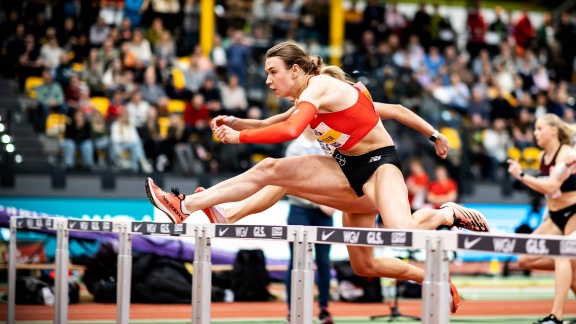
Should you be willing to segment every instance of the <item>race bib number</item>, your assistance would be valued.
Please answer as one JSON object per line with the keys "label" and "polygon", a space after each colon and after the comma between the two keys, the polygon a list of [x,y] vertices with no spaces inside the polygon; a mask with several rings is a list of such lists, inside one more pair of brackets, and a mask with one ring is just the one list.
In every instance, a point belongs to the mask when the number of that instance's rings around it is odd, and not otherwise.
{"label": "race bib number", "polygon": [[313,129],[315,135],[320,145],[324,151],[326,155],[332,155],[335,150],[342,146],[347,142],[350,137],[350,135],[339,132],[331,128],[322,121],[317,127]]}

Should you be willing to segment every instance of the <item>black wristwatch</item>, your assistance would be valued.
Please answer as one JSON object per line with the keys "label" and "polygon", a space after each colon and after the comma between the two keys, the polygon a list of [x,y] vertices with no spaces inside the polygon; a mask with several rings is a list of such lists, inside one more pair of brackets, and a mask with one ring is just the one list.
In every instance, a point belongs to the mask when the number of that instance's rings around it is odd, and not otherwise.
{"label": "black wristwatch", "polygon": [[439,135],[439,131],[438,130],[434,130],[434,132],[429,138],[429,139],[431,142],[435,142],[437,139]]}
{"label": "black wristwatch", "polygon": [[522,171],[519,175],[519,179],[522,179],[524,177],[525,173],[523,172]]}

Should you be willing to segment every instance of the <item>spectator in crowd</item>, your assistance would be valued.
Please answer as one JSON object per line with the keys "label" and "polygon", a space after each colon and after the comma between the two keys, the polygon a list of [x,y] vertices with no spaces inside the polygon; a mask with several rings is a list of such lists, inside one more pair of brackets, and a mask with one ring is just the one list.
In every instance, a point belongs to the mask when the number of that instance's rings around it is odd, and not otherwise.
{"label": "spectator in crowd", "polygon": [[125,4],[124,9],[124,17],[123,24],[126,19],[128,19],[133,27],[137,27],[140,25],[142,12],[143,12],[143,8],[144,0],[124,0]]}
{"label": "spectator in crowd", "polygon": [[65,103],[63,90],[60,84],[54,81],[50,70],[46,69],[42,72],[43,84],[35,88],[36,94],[36,98],[38,103],[37,110],[36,128],[43,132],[47,118],[50,112],[55,112],[63,114],[67,114],[68,108]]}
{"label": "spectator in crowd", "polygon": [[485,48],[485,37],[487,29],[487,25],[483,15],[481,11],[481,6],[479,1],[475,5],[469,8],[466,23],[467,30],[470,35],[467,42],[466,48],[472,59],[476,57],[481,49]]}
{"label": "spectator in crowd", "polygon": [[176,46],[171,34],[169,30],[164,30],[158,40],[154,42],[154,54],[157,60],[164,59],[168,62],[171,63],[175,60],[176,56]]}
{"label": "spectator in crowd", "polygon": [[69,84],[71,75],[75,74],[75,73],[70,63],[68,53],[64,52],[60,56],[59,60],[59,64],[54,70],[54,78],[56,82],[60,83],[63,88],[67,88]]}
{"label": "spectator in crowd", "polygon": [[108,125],[103,115],[99,110],[95,110],[91,117],[90,121],[91,129],[91,133],[94,145],[94,150],[96,151],[98,159],[98,166],[105,166],[108,164],[110,141]]}
{"label": "spectator in crowd", "polygon": [[40,57],[42,61],[45,68],[55,69],[59,66],[61,57],[64,54],[66,54],[62,48],[58,44],[58,42],[55,36],[49,36],[47,43],[42,46],[40,50]]}
{"label": "spectator in crowd", "polygon": [[161,105],[168,100],[165,90],[156,81],[156,77],[154,69],[146,69],[144,76],[144,83],[140,87],[141,98],[148,103],[157,107]]}
{"label": "spectator in crowd", "polygon": [[[121,111],[125,110],[126,106],[123,100],[124,95],[122,89],[118,87],[113,93],[112,97],[107,108],[106,119],[109,125],[110,124],[117,119]],[[135,122],[134,125],[138,126]]]}
{"label": "spectator in crowd", "polygon": [[183,15],[182,28],[183,33],[182,37],[182,41],[183,53],[190,53],[195,45],[199,43],[200,17],[200,4],[198,0],[185,0],[183,6],[182,11]]}
{"label": "spectator in crowd", "polygon": [[222,43],[222,39],[221,35],[217,34],[214,37],[214,44],[210,52],[209,56],[212,62],[214,67],[214,71],[220,80],[224,80],[226,75],[227,66],[228,66],[227,52]]}
{"label": "spectator in crowd", "polygon": [[126,150],[129,154],[129,162],[128,167],[132,172],[137,173],[140,169],[145,173],[151,173],[153,169],[149,162],[145,159],[144,152],[141,141],[136,128],[130,121],[128,111],[125,110],[119,113],[118,119],[111,124],[110,136],[111,138],[111,146],[110,150],[111,158],[115,165],[122,168],[126,164],[122,154]]}
{"label": "spectator in crowd", "polygon": [[[4,59],[6,64],[2,67],[2,71],[6,77],[11,78],[15,77],[17,71],[16,69],[18,65],[19,61],[20,55],[25,52],[26,47],[25,36],[25,25],[22,23],[18,23],[15,27],[13,34],[6,39],[2,38],[0,41],[3,41],[5,51],[5,57]],[[6,29],[2,30],[2,27],[0,30],[6,31],[10,27],[5,27]]]}
{"label": "spectator in crowd", "polygon": [[222,85],[221,89],[221,93],[223,108],[225,114],[232,115],[237,117],[242,118],[246,116],[246,111],[248,107],[248,102],[244,88],[239,84],[239,78],[235,75],[229,75],[227,84]]}
{"label": "spectator in crowd", "polygon": [[147,67],[151,63],[152,57],[152,52],[150,43],[144,36],[142,30],[135,30],[133,34],[133,38],[129,45],[130,52],[134,54],[135,58],[135,66],[140,69]]}
{"label": "spectator in crowd", "polygon": [[110,29],[106,24],[105,20],[101,17],[98,17],[96,23],[90,27],[89,42],[91,46],[96,47],[100,47],[109,35]]}
{"label": "spectator in crowd", "polygon": [[169,115],[170,121],[167,138],[163,145],[167,145],[171,150],[171,155],[167,156],[171,165],[175,165],[176,160],[180,169],[186,174],[192,174],[199,175],[202,171],[202,165],[200,161],[195,158],[191,143],[190,142],[191,128],[186,127],[181,115],[177,114],[173,114]]}
{"label": "spectator in crowd", "polygon": [[426,202],[427,192],[429,184],[429,178],[425,170],[421,159],[416,157],[411,159],[409,163],[409,174],[406,179],[406,183],[408,191],[408,197],[412,213],[422,208]]}
{"label": "spectator in crowd", "polygon": [[158,116],[156,108],[153,107],[147,111],[146,118],[143,124],[137,128],[139,136],[141,140],[146,158],[151,161],[153,166],[156,166],[156,170],[161,172],[165,171],[167,159],[165,155],[161,158],[160,158],[162,147],[161,143],[163,139],[160,130],[158,122]]}
{"label": "spectator in crowd", "polygon": [[512,134],[513,146],[518,148],[521,151],[528,147],[535,145],[533,131],[533,126],[534,122],[533,117],[526,108],[520,108],[517,122],[512,126]]}
{"label": "spectator in crowd", "polygon": [[72,74],[70,77],[70,81],[67,86],[64,90],[64,96],[67,106],[71,109],[75,110],[79,108],[79,103],[81,86],[81,82],[77,74]]}
{"label": "spectator in crowd", "polygon": [[522,52],[532,46],[532,42],[535,38],[535,30],[528,15],[528,10],[526,6],[522,11],[520,16],[518,20],[514,26],[513,33],[516,43],[520,51]]}
{"label": "spectator in crowd", "polygon": [[[244,43],[244,33],[241,31],[236,31],[233,35],[231,45],[227,50],[227,68],[228,75],[234,74],[238,77],[238,81],[241,86],[246,86],[247,72],[247,67],[251,55],[248,47]],[[284,0],[290,2],[292,0]]]}
{"label": "spectator in crowd", "polygon": [[78,104],[78,110],[82,111],[87,119],[90,120],[92,115],[97,109],[94,105],[91,100],[90,93],[90,88],[83,84],[80,88]]}
{"label": "spectator in crowd", "polygon": [[144,122],[148,119],[149,111],[154,109],[148,102],[142,99],[142,94],[137,91],[132,95],[131,99],[126,106],[127,111],[129,116],[129,118],[134,126],[138,127],[142,126]]}
{"label": "spectator in crowd", "polygon": [[91,94],[94,96],[106,96],[105,87],[103,81],[104,66],[102,61],[98,58],[98,52],[95,48],[90,51],[89,57],[84,70],[82,74],[84,79],[84,80],[90,89]]}
{"label": "spectator in crowd", "polygon": [[491,164],[490,172],[488,176],[491,181],[498,181],[499,179],[498,174],[506,165],[508,150],[512,145],[510,135],[506,127],[506,122],[503,118],[498,118],[493,121],[492,126],[484,131],[483,138],[483,144],[485,151],[490,159],[490,166]]}
{"label": "spectator in crowd", "polygon": [[110,63],[104,72],[102,78],[102,82],[107,94],[113,93],[116,89],[122,88],[123,84],[123,73],[124,73],[121,60],[117,58]]}
{"label": "spectator in crowd", "polygon": [[91,128],[90,122],[88,123],[84,114],[81,110],[76,110],[73,114],[71,119],[67,120],[65,128],[64,137],[60,142],[60,146],[63,151],[66,168],[70,170],[75,167],[75,152],[79,151],[82,158],[82,168],[89,171],[92,170],[93,166],[94,145],[92,141]]}
{"label": "spectator in crowd", "polygon": [[290,0],[282,0],[281,4],[275,5],[275,10],[273,14],[272,25],[272,38],[276,40],[285,40],[288,36],[289,32],[296,26],[298,19],[299,9],[297,5],[294,1]]}
{"label": "spectator in crowd", "polygon": [[17,71],[19,76],[20,90],[23,91],[25,87],[25,82],[28,77],[33,76],[37,76],[42,75],[43,65],[42,60],[40,56],[40,47],[36,44],[36,40],[33,34],[27,34],[25,37],[25,42],[24,47],[22,53],[20,53],[18,61],[18,67]]}
{"label": "spectator in crowd", "polygon": [[442,165],[438,165],[435,169],[435,179],[430,182],[428,189],[426,198],[428,202],[432,204],[434,208],[439,208],[443,204],[447,202],[456,201],[458,196],[458,186],[456,182],[449,177],[446,167]]}
{"label": "spectator in crowd", "polygon": [[162,36],[162,35],[166,30],[164,28],[162,20],[159,18],[155,18],[152,22],[151,26],[148,29],[146,34],[146,38],[149,42],[150,44],[154,44],[160,40]]}

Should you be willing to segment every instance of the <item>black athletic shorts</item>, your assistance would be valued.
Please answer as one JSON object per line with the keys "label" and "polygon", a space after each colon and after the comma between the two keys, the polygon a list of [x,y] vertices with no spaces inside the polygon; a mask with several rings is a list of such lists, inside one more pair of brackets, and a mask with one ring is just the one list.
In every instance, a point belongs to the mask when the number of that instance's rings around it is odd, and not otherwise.
{"label": "black athletic shorts", "polygon": [[550,219],[554,222],[552,223],[556,224],[561,231],[564,232],[567,223],[570,218],[575,214],[576,214],[576,204],[567,207],[563,209],[556,211],[549,211]]}
{"label": "black athletic shorts", "polygon": [[348,156],[343,154],[337,150],[333,153],[333,156],[339,164],[351,187],[356,193],[361,198],[364,194],[362,187],[376,170],[380,166],[384,164],[394,164],[401,172],[402,170],[401,165],[394,146],[387,146],[359,156]]}

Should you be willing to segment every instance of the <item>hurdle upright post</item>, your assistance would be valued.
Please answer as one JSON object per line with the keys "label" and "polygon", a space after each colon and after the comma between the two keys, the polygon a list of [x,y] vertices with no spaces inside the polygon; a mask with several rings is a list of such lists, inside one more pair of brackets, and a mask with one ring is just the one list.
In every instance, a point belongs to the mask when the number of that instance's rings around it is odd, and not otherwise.
{"label": "hurdle upright post", "polygon": [[448,282],[449,270],[449,260],[446,251],[444,251],[444,242],[442,236],[436,236],[435,239],[431,236],[426,236],[426,251],[425,276],[423,284],[423,291],[422,296],[423,300],[422,309],[422,323],[427,324],[442,324],[449,323],[449,310],[447,306],[449,301],[449,286]]}
{"label": "hurdle upright post", "polygon": [[118,265],[117,272],[117,311],[116,322],[119,324],[128,324],[130,319],[130,307],[131,285],[132,263],[132,234],[129,229],[133,228],[132,227],[130,222],[118,222],[119,240],[119,247],[117,261]]}
{"label": "hurdle upright post", "polygon": [[192,324],[210,324],[211,291],[212,283],[211,242],[207,232],[207,225],[194,225],[195,237],[195,246],[193,267],[192,292]]}
{"label": "hurdle upright post", "polygon": [[7,324],[15,324],[15,312],[16,282],[16,264],[17,260],[16,256],[17,252],[17,240],[16,236],[17,230],[17,222],[18,220],[16,217],[10,218],[10,234],[9,249],[8,272],[8,285],[7,308]]}
{"label": "hurdle upright post", "polygon": [[54,220],[56,231],[57,240],[55,270],[56,275],[55,278],[55,291],[54,314],[54,323],[68,323],[68,304],[69,296],[68,291],[69,253],[68,249],[69,233],[67,226],[67,219],[63,218],[58,218]]}
{"label": "hurdle upright post", "polygon": [[302,226],[294,227],[290,226],[290,235],[294,235],[293,269],[291,273],[292,278],[291,289],[291,297],[290,317],[291,323],[298,324],[307,324],[313,322],[313,298],[314,280],[313,257],[313,245],[311,242],[311,235],[307,227]]}

